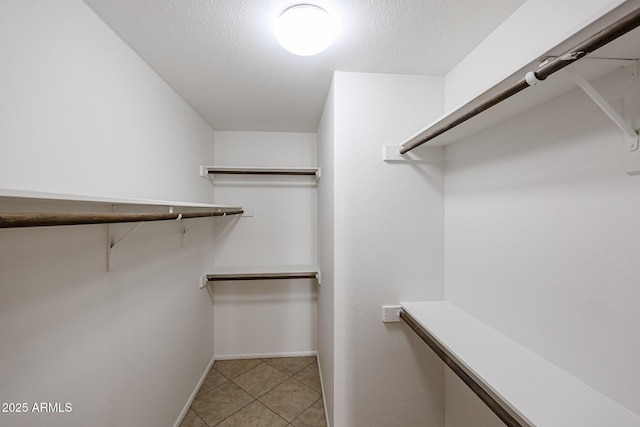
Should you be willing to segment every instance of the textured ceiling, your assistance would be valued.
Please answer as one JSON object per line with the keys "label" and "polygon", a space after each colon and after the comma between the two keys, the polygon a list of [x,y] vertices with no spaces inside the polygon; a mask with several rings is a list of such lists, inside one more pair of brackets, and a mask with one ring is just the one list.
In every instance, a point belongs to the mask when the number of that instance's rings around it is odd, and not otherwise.
{"label": "textured ceiling", "polygon": [[84,0],[88,5],[141,57],[216,130],[244,130],[316,132],[334,70],[385,73],[444,75],[525,1],[523,0],[318,0],[313,3],[326,9],[340,21],[341,30],[334,44],[326,51],[314,57],[300,57],[290,54],[280,47],[272,34],[272,23],[284,9],[299,2],[286,0]]}

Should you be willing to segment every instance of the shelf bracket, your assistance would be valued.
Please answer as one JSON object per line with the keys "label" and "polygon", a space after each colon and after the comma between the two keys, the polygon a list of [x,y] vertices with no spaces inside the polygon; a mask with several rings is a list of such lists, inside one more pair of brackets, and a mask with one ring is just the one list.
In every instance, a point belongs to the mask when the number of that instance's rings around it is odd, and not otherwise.
{"label": "shelf bracket", "polygon": [[[115,240],[111,232],[112,230],[111,225],[107,224],[107,249],[106,270],[107,272],[112,271],[113,267],[113,263],[112,258],[115,247],[131,234],[135,230],[143,224],[143,222],[138,222],[125,233],[119,239]],[[155,207],[151,213],[155,213],[161,206]],[[173,207],[169,207],[169,213],[173,212]],[[112,205],[111,209],[113,213],[114,205]]]}
{"label": "shelf bracket", "polygon": [[[634,130],[630,124],[617,112],[583,76],[573,69],[567,67],[565,71],[571,78],[593,101],[619,128],[623,132],[625,145],[630,152],[629,156],[633,157],[629,163],[627,169],[627,173],[631,175],[636,175],[640,174],[640,162],[638,159],[638,150],[640,143],[640,139],[638,131]],[[630,108],[628,101],[629,98],[625,98],[625,109],[627,113]]]}
{"label": "shelf bracket", "polygon": [[177,221],[178,223],[179,230],[181,239],[181,248],[184,248],[186,234],[188,230],[185,225],[184,223],[184,219],[180,217]]}
{"label": "shelf bracket", "polygon": [[184,248],[185,238],[187,237],[187,233],[199,223],[202,218],[197,218],[190,227],[186,227],[184,223],[184,219],[180,219],[179,222],[181,238],[181,248]]}

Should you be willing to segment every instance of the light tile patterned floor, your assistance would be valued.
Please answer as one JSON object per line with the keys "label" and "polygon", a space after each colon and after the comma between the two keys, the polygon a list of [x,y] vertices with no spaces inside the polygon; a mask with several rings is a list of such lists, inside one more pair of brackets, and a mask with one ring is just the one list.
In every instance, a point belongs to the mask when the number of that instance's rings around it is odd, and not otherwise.
{"label": "light tile patterned floor", "polygon": [[197,394],[196,398],[182,423],[181,427],[310,427],[326,427],[319,374],[316,358],[312,357],[296,357],[261,359],[245,359],[216,361]]}

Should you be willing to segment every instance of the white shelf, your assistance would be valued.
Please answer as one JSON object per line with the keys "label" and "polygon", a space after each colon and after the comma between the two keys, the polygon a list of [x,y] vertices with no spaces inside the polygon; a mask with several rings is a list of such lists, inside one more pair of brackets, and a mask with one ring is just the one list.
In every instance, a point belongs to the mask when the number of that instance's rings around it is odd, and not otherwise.
{"label": "white shelf", "polygon": [[[422,146],[444,146],[481,131],[527,111],[577,87],[574,82],[560,71],[534,87],[530,87],[459,125],[434,138]],[[604,16],[555,47],[539,58],[533,58],[531,62],[494,85],[468,102],[451,110],[411,136],[408,141],[454,120],[475,109],[479,105],[519,80],[523,79],[528,71],[537,71],[542,58],[546,56],[556,56],[571,48],[594,33],[612,23],[626,11],[631,11],[634,6],[630,3]],[[640,28],[630,32],[571,65],[590,82],[625,66],[630,65],[633,61],[602,59],[596,58],[620,58],[635,59],[640,58]]]}
{"label": "white shelf", "polygon": [[316,167],[254,167],[232,166],[201,166],[201,176],[206,177],[213,175],[274,175],[293,176],[300,177],[307,176],[316,178],[316,179],[320,177],[320,168]]}
{"label": "white shelf", "polygon": [[506,337],[448,302],[438,301],[434,302],[401,302],[402,309],[418,322],[449,356],[486,391],[531,425],[542,427],[565,427],[569,426],[592,427],[614,426],[619,427],[640,427],[640,417],[559,368]]}
{"label": "white shelf", "polygon": [[262,266],[240,267],[233,267],[215,268],[212,273],[205,275],[207,282],[224,281],[251,280],[268,280],[291,279],[315,279],[319,280],[320,275],[318,267],[313,265],[293,265],[291,266]]}
{"label": "white shelf", "polygon": [[213,208],[227,209],[233,207],[224,205],[186,202],[161,200],[123,198],[100,196],[76,195],[56,193],[40,192],[22,190],[0,189],[0,197],[29,199],[50,200],[77,202],[138,205],[163,206],[173,207],[206,208],[208,209]]}

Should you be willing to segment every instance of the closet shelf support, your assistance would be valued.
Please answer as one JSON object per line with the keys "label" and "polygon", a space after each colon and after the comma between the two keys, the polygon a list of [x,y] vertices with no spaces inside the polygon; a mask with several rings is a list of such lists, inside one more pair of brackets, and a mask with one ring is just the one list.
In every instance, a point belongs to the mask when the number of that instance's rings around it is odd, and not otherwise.
{"label": "closet shelf support", "polygon": [[575,70],[570,68],[566,68],[565,71],[572,79],[590,98],[621,130],[624,135],[627,148],[631,151],[637,150],[639,146],[639,135],[637,131],[632,128],[604,98],[584,77]]}
{"label": "closet shelf support", "polygon": [[[106,271],[108,272],[112,270],[112,264],[113,252],[116,246],[124,240],[135,230],[141,226],[144,222],[139,222],[134,225],[125,233],[118,239],[116,240],[113,238],[111,225],[107,223],[107,248]],[[160,206],[156,206],[149,214],[155,214],[160,208]],[[114,213],[115,205],[111,205],[111,210],[112,214]],[[173,213],[173,207],[169,207],[169,213]]]}
{"label": "closet shelf support", "polygon": [[623,133],[625,145],[629,152],[625,156],[625,167],[627,175],[640,175],[640,137],[638,131],[631,126],[633,109],[632,107],[633,99],[629,97],[624,97],[624,113],[627,119],[621,116],[604,98],[583,76],[573,69],[567,67],[564,71],[614,123]]}

